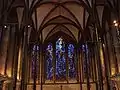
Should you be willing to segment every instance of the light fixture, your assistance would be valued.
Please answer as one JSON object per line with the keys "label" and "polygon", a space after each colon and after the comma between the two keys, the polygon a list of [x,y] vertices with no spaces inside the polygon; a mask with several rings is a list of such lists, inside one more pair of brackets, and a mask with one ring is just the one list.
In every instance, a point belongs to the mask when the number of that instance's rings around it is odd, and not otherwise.
{"label": "light fixture", "polygon": [[116,28],[118,25],[118,23],[113,24],[115,25]]}
{"label": "light fixture", "polygon": [[27,27],[30,28],[32,26],[28,25]]}
{"label": "light fixture", "polygon": [[118,20],[114,20],[113,23],[116,28],[117,32],[117,36],[119,40],[120,38],[120,22]]}
{"label": "light fixture", "polygon": [[5,24],[4,26],[5,30],[7,27]]}
{"label": "light fixture", "polygon": [[103,47],[105,47],[105,44],[103,42]]}
{"label": "light fixture", "polygon": [[115,20],[114,19],[113,23],[115,27],[120,27],[120,25],[119,21]]}
{"label": "light fixture", "polygon": [[116,21],[115,19],[113,22],[114,24],[118,22]]}

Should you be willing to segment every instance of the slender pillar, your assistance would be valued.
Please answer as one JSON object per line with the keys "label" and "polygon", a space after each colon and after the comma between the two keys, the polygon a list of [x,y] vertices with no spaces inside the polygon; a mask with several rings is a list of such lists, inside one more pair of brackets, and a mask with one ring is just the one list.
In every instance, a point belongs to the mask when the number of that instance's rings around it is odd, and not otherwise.
{"label": "slender pillar", "polygon": [[3,32],[2,35],[3,33],[0,47],[0,72],[3,76],[5,73],[5,65],[7,54],[7,50],[9,38],[9,34],[10,30],[9,26],[7,27],[6,25],[6,28],[3,28]]}
{"label": "slender pillar", "polygon": [[[8,60],[8,56],[9,52],[8,54],[9,50],[10,42],[11,30],[11,25],[10,28],[8,29],[10,29],[9,33],[9,37],[7,38],[9,38],[7,46],[7,50],[6,53],[7,51],[6,56],[5,65],[4,74],[7,75],[6,71],[7,70]],[[10,74],[12,73],[8,74],[9,78],[10,77],[12,76]]]}
{"label": "slender pillar", "polygon": [[108,40],[106,34],[104,38],[105,49],[106,50],[104,50],[106,55],[105,55],[108,60],[107,63],[109,72],[109,76],[111,73],[111,69],[110,58],[110,54],[108,46]]}
{"label": "slender pillar", "polygon": [[97,80],[98,82],[97,76],[98,78],[97,69],[98,71],[97,67],[96,62],[97,61],[95,53],[96,53],[95,50],[94,46],[95,47],[93,44],[92,51],[93,60],[93,64],[94,68],[93,66],[94,70],[94,77],[96,84],[96,90],[98,90],[98,85]]}
{"label": "slender pillar", "polygon": [[43,90],[43,76],[44,78],[43,74],[44,76],[43,71],[44,66],[43,63],[44,65],[43,54],[43,46],[41,42],[40,54],[41,58],[40,62],[41,62],[40,66],[42,67],[40,67],[41,73],[41,77],[40,81],[41,79],[40,84],[40,90]]}
{"label": "slender pillar", "polygon": [[24,30],[23,33],[24,31],[23,36],[24,34],[23,39],[23,52],[22,65],[22,69],[21,82],[20,90],[26,90],[27,86],[26,88],[27,80],[27,55],[28,57],[27,53],[28,55],[27,49],[28,51],[28,28],[29,27],[25,26]]}
{"label": "slender pillar", "polygon": [[79,49],[79,45],[76,45],[76,48],[74,48],[74,52],[76,55],[74,57],[75,66],[76,74],[76,78],[77,82],[81,81],[79,79],[79,67],[78,69],[79,65],[79,58],[80,60],[79,54],[80,56]]}
{"label": "slender pillar", "polygon": [[56,43],[53,43],[53,78],[55,84],[56,82]]}
{"label": "slender pillar", "polygon": [[12,77],[12,65],[13,61],[14,57],[13,59],[14,53],[15,48],[14,50],[15,46],[14,48],[15,40],[15,25],[13,25],[9,28],[11,29],[10,33],[10,37],[8,38],[10,38],[8,47],[7,54],[6,62],[7,64],[6,65],[5,72],[8,77]]}
{"label": "slender pillar", "polygon": [[106,56],[107,56],[106,53],[105,47],[106,48],[104,43],[102,46],[104,58],[104,62],[105,70],[105,74],[107,87],[107,90],[110,90],[110,81],[109,83],[110,75],[108,65],[109,65],[108,62],[108,60]]}
{"label": "slender pillar", "polygon": [[65,44],[65,53],[66,65],[66,80],[68,84],[69,82],[69,66],[68,55],[68,51],[67,44]]}
{"label": "slender pillar", "polygon": [[98,78],[99,90],[103,90],[103,83],[102,70],[101,62],[100,55],[100,42],[97,38],[96,43],[96,49],[97,61],[98,74]]}
{"label": "slender pillar", "polygon": [[38,75],[37,73],[38,79],[38,84],[40,84],[40,43],[38,43],[39,51],[37,52],[38,56],[38,64],[39,62],[38,67]]}
{"label": "slender pillar", "polygon": [[18,64],[18,57],[20,44],[20,35],[22,34],[19,33],[18,26],[14,26],[16,27],[15,38],[15,45],[14,49],[15,47],[14,56],[14,61],[13,74],[13,90],[16,90],[17,76],[17,72],[18,68],[17,70]]}

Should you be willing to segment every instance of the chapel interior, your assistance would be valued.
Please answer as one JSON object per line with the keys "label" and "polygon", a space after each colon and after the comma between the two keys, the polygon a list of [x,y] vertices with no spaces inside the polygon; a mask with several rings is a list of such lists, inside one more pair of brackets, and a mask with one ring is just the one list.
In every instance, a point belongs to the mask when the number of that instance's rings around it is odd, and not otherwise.
{"label": "chapel interior", "polygon": [[0,0],[0,90],[120,90],[120,0]]}

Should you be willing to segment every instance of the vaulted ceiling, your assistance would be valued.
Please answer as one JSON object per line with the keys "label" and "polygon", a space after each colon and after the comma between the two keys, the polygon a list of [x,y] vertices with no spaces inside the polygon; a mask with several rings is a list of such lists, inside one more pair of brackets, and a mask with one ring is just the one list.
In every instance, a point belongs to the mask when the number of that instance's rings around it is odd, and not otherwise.
{"label": "vaulted ceiling", "polygon": [[[20,28],[22,25],[23,24],[32,24],[30,25],[34,28],[32,29],[35,30],[39,36],[40,40],[43,42],[52,40],[61,36],[62,36],[67,39],[68,37],[68,41],[72,41],[79,42],[83,36],[88,34],[84,34],[86,33],[90,33],[89,31],[85,31],[86,29],[86,27],[92,19],[90,19],[91,13],[92,8],[95,3],[94,1],[96,1],[96,9],[99,14],[98,15],[100,25],[102,26],[103,14],[104,8],[104,4],[105,0],[9,0],[9,6],[11,5],[11,10],[10,10],[12,14],[8,17],[15,17],[13,18],[12,18],[14,22],[18,22]],[[27,11],[28,15],[27,17],[31,20],[29,20],[26,22],[24,21],[26,13]],[[9,18],[8,22],[12,22],[11,18]],[[28,33],[32,36],[33,33]],[[18,19],[16,21],[16,15]],[[5,8],[7,9],[10,7]],[[4,0],[3,2],[5,3]],[[16,13],[15,11],[16,9]],[[34,38],[34,35],[33,36]]]}

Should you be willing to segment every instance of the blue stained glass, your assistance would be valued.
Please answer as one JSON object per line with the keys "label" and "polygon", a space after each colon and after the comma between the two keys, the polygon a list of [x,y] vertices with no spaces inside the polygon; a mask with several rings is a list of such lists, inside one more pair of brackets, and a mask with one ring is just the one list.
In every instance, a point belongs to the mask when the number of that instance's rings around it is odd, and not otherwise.
{"label": "blue stained glass", "polygon": [[62,38],[59,38],[56,43],[56,70],[55,75],[56,73],[56,79],[58,80],[62,79],[66,79],[66,65],[65,52],[65,45]]}
{"label": "blue stained glass", "polygon": [[[36,71],[36,76],[37,78],[38,71],[39,66],[38,68],[39,65],[38,56],[39,46],[35,45],[34,45],[32,49],[32,76],[33,78]],[[36,61],[36,65],[35,63]],[[35,69],[36,66],[36,70]]]}
{"label": "blue stained glass", "polygon": [[[66,53],[65,44],[62,38],[60,38],[56,41],[56,45],[55,49],[56,47],[55,53],[55,57],[54,57],[55,59],[53,59],[53,48],[52,44],[48,44],[46,51],[47,51],[46,56],[46,64],[45,62],[46,66],[45,64],[46,70],[46,79],[51,80],[52,80],[54,75],[55,75],[56,80],[66,80],[66,75],[67,77],[66,72],[67,67],[68,69],[69,78],[75,78],[76,76],[76,62],[74,56],[75,58],[74,54],[75,50],[74,52],[74,46],[73,44],[69,44],[67,48],[68,48],[68,65],[66,67],[66,58],[67,56],[64,54]],[[54,66],[53,64],[55,62]],[[56,60],[54,61],[52,60]]]}
{"label": "blue stained glass", "polygon": [[32,49],[32,77],[34,78],[35,66],[35,51],[36,45],[34,45]]}
{"label": "blue stained glass", "polygon": [[53,63],[52,65],[53,61],[53,49],[52,44],[49,44],[46,50],[47,50],[46,56],[46,60],[47,66],[46,71],[47,79],[51,80],[53,77]]}
{"label": "blue stained glass", "polygon": [[69,44],[68,47],[68,62],[69,66],[68,64],[69,73],[67,74],[69,74],[69,78],[75,78],[76,76],[75,62],[74,57],[74,48],[73,44]]}

